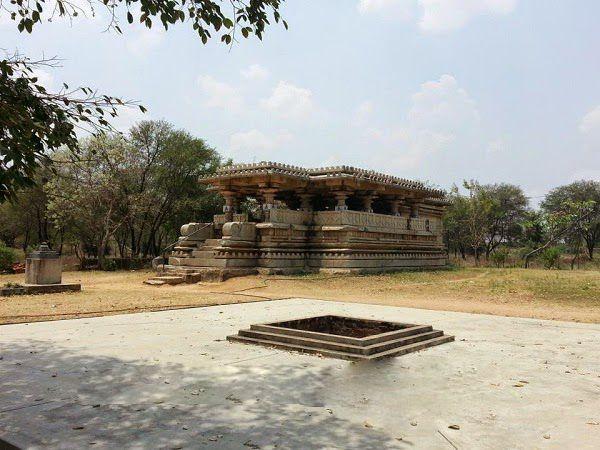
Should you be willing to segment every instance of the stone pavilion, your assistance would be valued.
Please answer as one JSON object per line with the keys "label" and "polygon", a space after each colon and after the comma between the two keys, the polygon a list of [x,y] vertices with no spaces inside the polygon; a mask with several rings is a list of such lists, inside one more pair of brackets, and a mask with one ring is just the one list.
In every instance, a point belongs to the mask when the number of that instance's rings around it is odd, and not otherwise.
{"label": "stone pavilion", "polygon": [[176,274],[195,274],[207,269],[226,269],[233,273],[297,273],[307,271],[342,271],[364,273],[389,271],[410,268],[439,268],[447,264],[447,254],[443,241],[442,215],[446,205],[443,191],[429,188],[418,182],[352,167],[344,166],[309,169],[270,162],[224,166],[214,174],[200,180],[222,195],[225,202],[222,214],[216,215],[211,223],[191,223],[183,225],[179,241],[164,267],[166,271]]}

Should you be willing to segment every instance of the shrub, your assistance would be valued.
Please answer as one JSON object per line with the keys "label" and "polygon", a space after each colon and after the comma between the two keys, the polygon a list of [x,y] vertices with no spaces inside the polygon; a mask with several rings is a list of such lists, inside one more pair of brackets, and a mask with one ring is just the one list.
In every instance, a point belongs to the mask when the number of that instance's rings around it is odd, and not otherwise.
{"label": "shrub", "polygon": [[545,268],[548,269],[554,268],[559,269],[560,267],[560,258],[562,254],[562,250],[558,247],[549,247],[541,253],[540,258],[542,261]]}
{"label": "shrub", "polygon": [[16,260],[16,252],[11,248],[6,246],[4,243],[0,242],[0,272],[12,271],[12,265]]}
{"label": "shrub", "polygon": [[491,254],[490,258],[493,264],[497,267],[504,267],[509,255],[509,250],[504,247],[500,247],[502,248],[498,248]]}
{"label": "shrub", "polygon": [[116,271],[118,268],[116,262],[112,259],[106,258],[103,262],[101,269],[105,271]]}

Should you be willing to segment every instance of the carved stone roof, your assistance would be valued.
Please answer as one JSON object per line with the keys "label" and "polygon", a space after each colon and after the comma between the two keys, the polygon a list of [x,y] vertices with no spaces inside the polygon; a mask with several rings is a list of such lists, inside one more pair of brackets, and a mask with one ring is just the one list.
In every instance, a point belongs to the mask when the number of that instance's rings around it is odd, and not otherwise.
{"label": "carved stone roof", "polygon": [[389,175],[374,171],[344,165],[338,166],[315,168],[306,168],[273,162],[262,161],[258,163],[246,164],[239,164],[221,167],[214,174],[203,177],[200,181],[208,184],[212,184],[221,180],[229,180],[237,178],[277,175],[282,177],[303,180],[307,182],[324,180],[341,179],[360,180],[379,185],[411,191],[417,191],[421,194],[432,199],[439,199],[445,197],[445,191],[426,187],[423,183]]}

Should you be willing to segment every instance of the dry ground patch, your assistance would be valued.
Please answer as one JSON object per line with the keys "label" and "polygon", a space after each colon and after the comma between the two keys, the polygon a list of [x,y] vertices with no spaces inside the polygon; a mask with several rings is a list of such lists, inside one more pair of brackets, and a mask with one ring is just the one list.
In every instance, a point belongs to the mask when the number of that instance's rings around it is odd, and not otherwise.
{"label": "dry ground patch", "polygon": [[[600,323],[600,271],[555,271],[532,269],[463,268],[454,270],[404,272],[392,274],[364,276],[334,275],[278,276],[256,276],[231,279],[223,283],[203,283],[187,285],[152,287],[141,283],[152,274],[146,271],[122,272],[68,272],[63,275],[66,282],[82,282],[83,292],[30,296],[0,297],[0,323],[12,323],[191,307],[293,297],[315,298],[336,301],[354,302],[521,317]],[[0,284],[22,281],[23,275],[0,276]]]}

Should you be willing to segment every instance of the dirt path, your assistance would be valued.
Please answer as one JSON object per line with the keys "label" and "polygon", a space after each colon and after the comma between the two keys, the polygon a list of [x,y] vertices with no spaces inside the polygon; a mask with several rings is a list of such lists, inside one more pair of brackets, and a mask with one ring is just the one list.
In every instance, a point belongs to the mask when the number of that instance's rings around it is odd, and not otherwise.
{"label": "dirt path", "polygon": [[[452,271],[412,272],[371,276],[325,275],[297,276],[257,276],[231,279],[223,283],[202,283],[191,285],[165,286],[158,287],[143,285],[142,281],[150,276],[150,272],[66,272],[65,281],[82,282],[83,292],[34,296],[0,297],[0,324],[139,312],[298,297],[442,310],[512,316],[600,323],[600,271],[553,271],[530,269],[461,269]],[[22,281],[22,275],[0,276],[0,284]]]}

